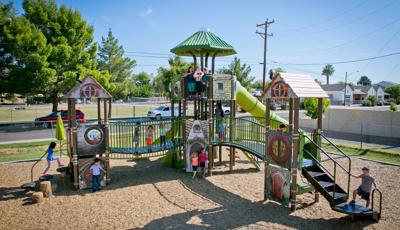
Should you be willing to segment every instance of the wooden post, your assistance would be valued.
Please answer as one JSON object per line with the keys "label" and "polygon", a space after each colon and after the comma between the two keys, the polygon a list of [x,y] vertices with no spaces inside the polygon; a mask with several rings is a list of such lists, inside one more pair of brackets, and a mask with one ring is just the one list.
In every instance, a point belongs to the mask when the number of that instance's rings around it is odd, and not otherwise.
{"label": "wooden post", "polygon": [[291,210],[294,211],[296,210],[296,202],[297,182],[297,165],[298,159],[297,161],[298,156],[299,146],[299,135],[298,131],[299,127],[299,98],[294,98],[294,116],[293,123],[294,123],[292,135],[292,149],[293,153],[292,158],[292,167],[291,172],[292,176],[291,191]]}
{"label": "wooden post", "polygon": [[77,137],[76,117],[75,100],[74,98],[68,98],[69,103],[68,104],[68,116],[70,120],[69,124],[71,132],[71,144],[70,142],[71,147],[71,151],[72,159],[71,159],[73,175],[73,186],[75,190],[79,190],[79,177],[78,172],[79,174],[78,166]]}
{"label": "wooden post", "polygon": [[265,146],[264,165],[264,201],[268,199],[268,188],[267,190],[268,184],[268,176],[269,178],[268,172],[268,168],[269,162],[267,161],[268,149],[269,136],[270,128],[270,99],[268,98],[266,98],[266,104],[265,123]]}
{"label": "wooden post", "polygon": [[105,151],[105,155],[106,173],[106,184],[108,185],[110,182],[110,169],[109,144],[109,117],[107,103],[108,100],[111,105],[111,98],[109,99],[104,99],[104,122],[103,126],[104,130]]}
{"label": "wooden post", "polygon": [[98,125],[101,125],[101,100],[99,97],[97,100],[97,107],[98,121]]}
{"label": "wooden post", "polygon": [[[317,129],[313,136],[313,141],[319,145],[321,145],[321,136],[320,136],[322,131],[323,105],[323,98],[318,98],[318,114],[317,125]],[[317,148],[315,148],[315,158],[318,160],[320,160],[320,150]],[[319,202],[319,194],[317,190],[315,190],[314,196],[315,202]]]}
{"label": "wooden post", "polygon": [[289,98],[289,125],[288,129],[291,134],[293,130],[293,98]]}

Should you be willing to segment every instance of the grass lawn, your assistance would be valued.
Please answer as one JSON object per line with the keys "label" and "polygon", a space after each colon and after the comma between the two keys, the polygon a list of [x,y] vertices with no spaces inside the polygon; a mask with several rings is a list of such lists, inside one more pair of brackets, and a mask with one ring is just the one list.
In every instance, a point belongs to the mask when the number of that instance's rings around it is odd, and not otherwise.
{"label": "grass lawn", "polygon": [[[51,111],[51,105],[35,105],[23,110],[15,110],[8,108],[0,108],[0,123],[15,122],[23,122],[25,121],[30,122],[34,121],[35,118],[48,115]],[[159,106],[158,104],[141,105],[123,104],[112,104],[112,117],[115,118],[122,117],[143,116],[147,115],[148,110],[153,109]],[[77,105],[77,109],[80,109],[85,115],[86,119],[97,119],[97,105],[93,104],[88,105]],[[67,109],[67,105],[65,104],[59,105],[59,109]]]}
{"label": "grass lawn", "polygon": [[[49,141],[43,141],[41,142],[22,143],[8,144],[1,144],[0,147],[0,162],[5,162],[23,160],[33,159],[37,159],[41,157],[45,152],[48,147],[49,143]],[[59,156],[59,145],[57,145],[55,153],[55,156]],[[66,154],[66,148],[64,145],[62,148],[63,154]]]}
{"label": "grass lawn", "polygon": [[[390,150],[382,149],[372,149],[366,148],[360,149],[359,146],[343,144],[338,144],[337,146],[341,148],[346,154],[353,156],[359,156],[357,157],[368,159],[380,161],[397,164],[400,164],[400,152]],[[329,152],[338,153],[340,152],[337,149],[330,145],[326,143],[321,144],[325,150]]]}

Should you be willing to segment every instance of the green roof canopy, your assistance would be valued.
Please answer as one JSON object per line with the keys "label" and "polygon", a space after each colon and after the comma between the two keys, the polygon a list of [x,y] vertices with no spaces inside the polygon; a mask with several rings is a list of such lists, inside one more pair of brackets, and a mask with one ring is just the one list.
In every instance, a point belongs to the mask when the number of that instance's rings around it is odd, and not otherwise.
{"label": "green roof canopy", "polygon": [[213,33],[207,30],[202,29],[195,33],[172,49],[171,48],[171,52],[177,55],[182,56],[192,56],[192,54],[199,57],[201,54],[205,55],[209,53],[211,57],[212,55],[216,54],[216,56],[227,56],[232,55],[237,53],[232,46],[217,36]]}

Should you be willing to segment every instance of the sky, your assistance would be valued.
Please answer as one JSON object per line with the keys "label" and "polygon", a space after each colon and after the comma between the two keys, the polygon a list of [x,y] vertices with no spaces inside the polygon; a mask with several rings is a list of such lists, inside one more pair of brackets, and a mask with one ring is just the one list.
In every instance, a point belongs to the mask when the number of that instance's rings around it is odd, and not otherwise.
{"label": "sky", "polygon": [[[201,28],[207,28],[233,46],[237,52],[236,56],[252,67],[251,75],[258,79],[262,79],[263,40],[256,32],[256,25],[264,22],[267,18],[276,21],[268,27],[273,36],[268,38],[267,69],[281,67],[287,72],[311,75],[324,83],[326,78],[320,74],[325,63],[344,62],[382,56],[400,52],[400,0],[332,0],[328,1],[314,0],[287,0],[283,1],[251,0],[204,0],[200,1],[182,0],[116,0],[112,1],[98,0],[57,0],[56,2],[80,11],[85,20],[94,27],[95,41],[100,42],[102,36],[106,36],[110,28],[126,51],[126,55],[138,61],[134,72],[146,71],[155,75],[159,66],[168,66],[168,57],[172,56],[171,49]],[[400,82],[400,54],[366,61],[334,64],[335,71],[329,82],[344,81],[346,71],[350,82],[356,82],[362,75],[366,75],[375,83],[383,80],[388,81]],[[228,65],[234,56],[216,59],[217,68]],[[22,2],[18,0],[13,3],[20,13],[23,13]]]}

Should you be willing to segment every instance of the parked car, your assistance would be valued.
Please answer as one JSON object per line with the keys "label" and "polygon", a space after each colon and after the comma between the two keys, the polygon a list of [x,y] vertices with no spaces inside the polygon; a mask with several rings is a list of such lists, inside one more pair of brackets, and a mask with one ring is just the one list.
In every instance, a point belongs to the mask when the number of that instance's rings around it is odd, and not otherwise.
{"label": "parked car", "polygon": [[[153,119],[159,119],[163,117],[168,117],[172,116],[172,107],[168,106],[161,106],[153,110],[148,111],[148,112],[147,116]],[[175,107],[174,110],[174,116],[178,116],[179,111],[178,107]]]}
{"label": "parked car", "polygon": [[[57,112],[53,112],[46,116],[40,117],[35,119],[35,126],[41,126],[46,128],[50,128],[53,125],[55,125],[57,118],[59,112],[61,115],[61,117],[64,122],[68,121],[68,111],[66,110],[58,110]],[[86,119],[84,113],[79,110],[76,110],[76,117],[77,123],[85,123],[86,121]]]}
{"label": "parked car", "polygon": [[[224,113],[224,115],[229,115],[230,113],[230,107],[224,106],[222,106],[222,109]],[[214,105],[214,113],[215,115],[216,104],[215,102]]]}

